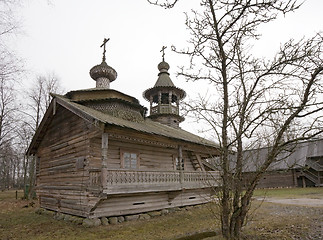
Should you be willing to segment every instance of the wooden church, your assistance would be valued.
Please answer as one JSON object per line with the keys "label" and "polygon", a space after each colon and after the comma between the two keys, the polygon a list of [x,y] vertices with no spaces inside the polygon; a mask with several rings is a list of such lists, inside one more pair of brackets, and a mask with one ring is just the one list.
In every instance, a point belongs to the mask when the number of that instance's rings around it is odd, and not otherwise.
{"label": "wooden church", "polygon": [[146,116],[147,109],[141,105],[137,99],[116,90],[110,89],[110,85],[117,77],[117,72],[105,62],[105,48],[102,63],[93,67],[90,71],[90,75],[96,82],[96,88],[71,91],[64,95],[52,94],[53,99],[43,118],[41,123],[33,138],[27,153],[37,158],[36,183],[36,191],[41,207],[52,210],[73,215],[91,218],[126,215],[183,206],[200,204],[209,201],[214,187],[218,185],[218,174],[214,171],[206,171],[205,159],[219,155],[218,146],[214,143],[181,129],[179,125],[184,119],[179,113],[180,102],[185,96],[185,91],[175,86],[169,76],[169,64],[163,60],[158,66],[159,71],[158,78],[154,86],[143,92],[143,97],[150,102],[149,116]]}

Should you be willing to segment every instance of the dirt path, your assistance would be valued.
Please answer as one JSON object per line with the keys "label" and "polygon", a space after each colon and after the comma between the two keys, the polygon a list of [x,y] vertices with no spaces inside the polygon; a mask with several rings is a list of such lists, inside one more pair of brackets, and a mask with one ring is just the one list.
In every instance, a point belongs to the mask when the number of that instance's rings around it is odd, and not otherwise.
{"label": "dirt path", "polygon": [[[274,203],[271,205],[261,206],[270,210],[270,215],[279,216],[280,218],[284,218],[288,217],[288,221],[293,221],[293,219],[299,219],[300,215],[305,220],[310,219],[310,225],[306,226],[310,229],[306,237],[298,237],[297,234],[291,237],[296,240],[323,240],[323,199],[320,195],[315,197],[293,198],[257,197],[256,200],[270,203]],[[301,226],[302,222],[297,221],[292,227],[297,228]]]}
{"label": "dirt path", "polygon": [[319,198],[288,198],[284,199],[280,198],[273,198],[269,197],[269,198],[262,199],[264,198],[257,198],[257,200],[262,201],[276,203],[292,205],[306,206],[311,207],[322,207],[323,209],[323,199]]}

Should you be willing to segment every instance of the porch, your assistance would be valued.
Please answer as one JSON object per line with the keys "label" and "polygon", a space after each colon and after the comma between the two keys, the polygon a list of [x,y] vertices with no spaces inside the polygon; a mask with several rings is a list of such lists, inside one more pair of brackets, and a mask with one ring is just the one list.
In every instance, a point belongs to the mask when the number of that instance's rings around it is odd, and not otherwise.
{"label": "porch", "polygon": [[151,171],[120,169],[92,169],[89,173],[89,190],[102,190],[103,194],[118,194],[141,193],[150,192],[175,191],[190,189],[197,189],[215,187],[219,186],[220,177],[218,172],[210,171],[206,172],[198,171],[191,172],[183,171]]}

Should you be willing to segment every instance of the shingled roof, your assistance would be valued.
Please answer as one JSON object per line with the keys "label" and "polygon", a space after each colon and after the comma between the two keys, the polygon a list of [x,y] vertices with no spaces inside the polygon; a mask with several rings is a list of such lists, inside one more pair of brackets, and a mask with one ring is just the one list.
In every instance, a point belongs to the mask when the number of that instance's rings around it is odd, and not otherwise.
{"label": "shingled roof", "polygon": [[[289,145],[289,150],[282,151],[276,158],[276,161],[269,166],[269,171],[279,170],[296,169],[305,167],[309,159],[323,157],[323,139],[316,139],[314,140],[310,140]],[[246,151],[243,153],[244,163],[244,172],[254,172],[258,170],[258,167],[262,165],[266,158],[269,150],[269,148],[260,148]]]}
{"label": "shingled roof", "polygon": [[[203,138],[179,128],[175,128],[156,122],[155,122],[148,118],[145,118],[144,121],[138,122],[129,121],[124,119],[115,117],[113,116],[75,102],[68,98],[62,95],[52,94],[53,98],[53,101],[62,106],[81,117],[89,121],[96,121],[101,123],[105,125],[111,125],[134,130],[139,132],[161,136],[173,139],[180,140],[191,143],[207,146],[207,147],[218,148],[217,144],[213,142]],[[46,124],[46,114],[30,145],[28,150],[28,154],[33,153],[40,141],[42,134],[43,129]],[[50,108],[47,110],[50,111]]]}

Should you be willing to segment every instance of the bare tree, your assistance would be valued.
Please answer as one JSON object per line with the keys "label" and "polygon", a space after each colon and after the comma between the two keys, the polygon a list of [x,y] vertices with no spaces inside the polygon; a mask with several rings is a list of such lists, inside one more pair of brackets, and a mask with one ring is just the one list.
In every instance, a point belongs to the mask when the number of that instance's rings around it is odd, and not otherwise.
{"label": "bare tree", "polygon": [[[187,14],[186,26],[191,32],[190,46],[189,50],[178,50],[173,46],[173,51],[190,56],[190,66],[185,68],[181,66],[179,74],[188,80],[199,81],[208,81],[212,89],[211,95],[207,97],[202,97],[198,101],[187,103],[187,110],[195,113],[196,117],[200,120],[206,121],[215,133],[216,141],[220,143],[221,154],[219,164],[222,180],[220,202],[222,235],[227,239],[240,239],[240,234],[250,208],[251,198],[260,178],[275,161],[278,154],[291,144],[303,140],[309,139],[322,133],[322,117],[319,113],[323,109],[322,96],[322,85],[323,62],[322,49],[323,35],[319,33],[309,39],[291,40],[282,45],[273,59],[258,58],[252,55],[252,44],[261,37],[257,31],[259,26],[275,20],[279,14],[286,14],[301,7],[295,0],[200,0],[203,12],[192,10],[192,14]],[[244,164],[243,151],[252,147],[269,146],[268,152],[247,186],[243,189],[242,173]],[[147,2],[167,8],[175,5],[177,1],[169,2],[151,1]],[[235,151],[235,159],[229,156]],[[293,128],[292,138],[288,131]]]}
{"label": "bare tree", "polygon": [[28,94],[27,98],[29,99],[27,108],[28,108],[27,114],[29,115],[30,119],[28,124],[30,124],[33,130],[36,131],[45,112],[51,102],[51,98],[50,94],[51,92],[56,93],[62,93],[63,91],[59,81],[59,79],[55,73],[48,73],[45,75],[38,75],[35,80],[31,87],[27,93]]}
{"label": "bare tree", "polygon": [[14,182],[9,178],[17,176],[12,172],[12,168],[17,169],[18,166],[16,161],[13,160],[15,154],[13,143],[16,136],[15,132],[16,130],[17,112],[18,108],[16,102],[16,96],[17,92],[15,89],[15,85],[16,81],[13,77],[17,77],[19,70],[15,70],[16,65],[9,63],[5,63],[5,59],[4,61],[0,63],[0,172],[0,178],[2,178],[7,188],[12,187]]}
{"label": "bare tree", "polygon": [[13,10],[18,1],[14,0],[1,0],[0,3],[0,76],[0,178],[7,181],[5,182],[6,187],[13,187],[16,183],[17,174],[20,166],[15,149],[14,142],[16,136],[15,129],[16,131],[17,113],[18,107],[16,101],[17,94],[16,85],[19,80],[19,77],[23,70],[22,64],[19,59],[15,57],[14,53],[7,47],[6,42],[12,39],[9,38],[15,34],[19,26],[18,21],[16,21]]}
{"label": "bare tree", "polygon": [[[13,10],[17,5],[19,1],[15,0],[0,0],[0,39],[6,38],[7,36],[12,34],[16,32],[19,27],[19,22],[17,21]],[[3,42],[2,40],[0,46]]]}
{"label": "bare tree", "polygon": [[[38,128],[42,118],[51,101],[50,93],[53,92],[58,93],[62,93],[63,91],[58,78],[55,73],[49,73],[45,75],[38,75],[35,80],[32,86],[27,93],[27,99],[29,100],[27,104],[27,110],[23,112],[26,117],[23,122],[24,126],[24,130],[20,132],[22,137],[24,135],[27,140],[28,138],[28,142],[25,142],[26,149],[25,150],[26,152],[31,140],[31,136],[33,136]],[[28,157],[26,157],[24,163],[25,170],[29,167],[28,173],[29,179],[28,181],[29,185],[29,198],[34,195],[34,191],[36,168],[36,159],[32,156],[30,160]],[[30,133],[29,137],[25,136]],[[25,185],[27,182],[25,179]]]}
{"label": "bare tree", "polygon": [[34,133],[33,129],[31,126],[31,124],[27,123],[25,118],[25,114],[21,114],[20,117],[24,118],[17,122],[17,127],[16,131],[17,135],[16,142],[17,153],[19,154],[20,164],[21,171],[20,172],[21,177],[19,179],[19,186],[23,186],[24,192],[24,198],[28,198],[28,196],[29,192],[26,192],[26,187],[28,183],[29,170],[30,164],[30,160],[26,153]]}
{"label": "bare tree", "polygon": [[[11,146],[22,153],[26,151],[29,141],[39,125],[42,117],[51,100],[49,91],[58,92],[59,88],[58,78],[53,73],[42,76],[38,76],[33,88],[28,91],[28,95],[24,98],[29,100],[27,105],[23,103],[19,105],[16,101],[18,93],[16,87],[19,78],[19,74],[22,73],[23,69],[21,62],[6,45],[6,41],[10,40],[10,37],[16,33],[19,26],[14,14],[14,9],[20,1],[14,0],[0,0],[0,86],[0,146],[2,141],[9,140],[13,144],[18,144],[18,146]],[[26,186],[28,174],[32,184],[34,178],[32,174],[34,170],[27,171],[27,168],[34,168],[34,163],[29,163],[29,158],[22,157],[23,172],[24,186]],[[6,139],[8,135],[12,139]],[[26,147],[23,151],[21,146]]]}
{"label": "bare tree", "polygon": [[13,166],[13,154],[12,145],[9,143],[11,142],[8,142],[2,146],[1,151],[1,156],[0,169],[1,173],[0,176],[0,180],[2,185],[1,188],[4,189],[8,189],[13,186],[13,178],[12,171],[14,167]]}

